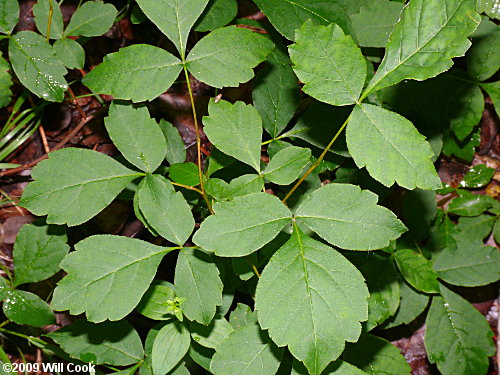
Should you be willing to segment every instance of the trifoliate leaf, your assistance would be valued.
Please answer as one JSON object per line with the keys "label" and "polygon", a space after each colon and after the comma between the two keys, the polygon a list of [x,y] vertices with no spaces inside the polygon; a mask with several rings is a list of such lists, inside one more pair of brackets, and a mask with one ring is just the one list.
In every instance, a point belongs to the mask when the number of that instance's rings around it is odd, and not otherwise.
{"label": "trifoliate leaf", "polygon": [[460,232],[460,238],[466,238],[472,240],[482,240],[490,234],[493,226],[496,220],[496,217],[491,215],[484,214],[474,217],[460,217],[458,223],[456,227]]}
{"label": "trifoliate leaf", "polygon": [[124,99],[139,102],[154,99],[168,89],[178,76],[182,68],[178,58],[160,48],[145,44],[140,44],[122,48],[118,52],[109,54],[105,57],[103,63],[96,67],[82,79],[82,83],[97,93],[111,95],[116,99]]}
{"label": "trifoliate leaf", "polygon": [[313,192],[301,205],[297,210],[295,216],[330,243],[341,248],[352,250],[374,250],[388,246],[391,240],[398,238],[407,229],[388,208],[377,205],[377,195],[367,190],[362,190],[357,186],[346,184],[329,184]]}
{"label": "trifoliate leaf", "polygon": [[139,207],[146,220],[158,234],[170,241],[181,246],[185,243],[193,231],[195,224],[191,209],[181,193],[174,190],[170,182],[160,175],[149,175],[149,173],[141,183],[142,187],[139,191]]}
{"label": "trifoliate leaf", "polygon": [[253,68],[263,61],[270,52],[274,48],[274,44],[269,39],[262,35],[255,33],[248,29],[240,28],[234,26],[230,26],[215,30],[200,40],[190,52],[187,59],[187,66],[192,75],[199,80],[211,86],[219,88],[226,87],[235,87],[242,83],[248,82],[254,75]]}
{"label": "trifoliate leaf", "polygon": [[[429,190],[439,189],[442,185],[438,175],[431,160],[434,154],[428,142],[407,119],[395,113],[374,105],[365,104],[355,107],[348,124],[346,134],[348,149],[359,168],[366,167],[371,176],[386,186],[391,186],[396,182],[401,186],[411,190],[417,187]],[[367,147],[367,140],[369,140],[369,147]]]}
{"label": "trifoliate leaf", "polygon": [[[61,280],[55,290],[52,305],[57,310],[69,310],[72,315],[77,315],[85,312],[88,320],[94,322],[101,322],[107,319],[112,320],[120,320],[130,313],[137,305],[148,288],[155,275],[157,268],[163,257],[171,249],[153,245],[138,239],[118,236],[104,235],[99,235],[86,238],[75,245],[75,251],[67,255],[60,266],[67,272],[67,276]],[[82,264],[87,264],[90,259],[100,259],[90,267],[82,267]]]}
{"label": "trifoliate leaf", "polygon": [[198,20],[194,28],[197,31],[203,32],[217,29],[226,25],[236,16],[238,9],[238,5],[236,0],[210,0],[203,13]]}
{"label": "trifoliate leaf", "polygon": [[165,159],[171,164],[182,163],[186,160],[186,150],[185,145],[181,136],[178,129],[166,120],[161,119],[159,124],[167,143]]}
{"label": "trifoliate leaf", "polygon": [[485,164],[480,164],[471,168],[464,177],[462,184],[461,182],[462,187],[469,188],[479,188],[484,186],[488,184],[491,180],[491,179],[495,174],[495,169],[487,167]]}
{"label": "trifoliate leaf", "polygon": [[38,216],[48,215],[47,222],[55,224],[66,224],[70,227],[84,223],[99,213],[133,180],[142,175],[125,167],[106,155],[91,150],[71,148],[61,150],[49,153],[49,158],[39,163],[32,171],[34,182],[30,183],[24,191],[20,204]]}
{"label": "trifoliate leaf", "polygon": [[191,186],[196,186],[200,184],[199,174],[197,165],[191,162],[184,162],[186,163],[172,164],[169,169],[169,176],[173,181],[184,185]]}
{"label": "trifoliate leaf", "polygon": [[170,300],[174,300],[175,296],[175,292],[172,285],[166,282],[153,281],[137,306],[136,309],[139,313],[153,320],[168,320],[173,318],[174,314],[167,302]]}
{"label": "trifoliate leaf", "polygon": [[274,27],[284,36],[290,40],[294,40],[295,36],[295,31],[301,27],[306,21],[310,20],[317,25],[328,25],[334,23],[340,25],[345,32],[350,33],[351,29],[351,23],[346,11],[345,6],[347,2],[343,0],[329,0],[325,1],[307,0],[297,0],[293,1],[285,0],[255,0],[256,4],[267,17]]}
{"label": "trifoliate leaf", "polygon": [[338,25],[320,26],[315,26],[312,21],[307,21],[296,33],[296,44],[289,47],[290,57],[294,64],[293,68],[299,79],[306,84],[301,90],[320,101],[337,106],[353,104],[358,100],[365,82],[367,71],[366,62],[360,50],[350,36],[346,36]]}
{"label": "trifoliate leaf", "polygon": [[257,193],[234,198],[234,200],[216,203],[213,207],[215,214],[207,218],[193,237],[194,243],[208,251],[213,251],[216,255],[224,257],[238,257],[247,255],[259,249],[277,236],[283,227],[291,221],[291,212],[277,197],[266,193]]}
{"label": "trifoliate leaf", "polygon": [[183,58],[186,51],[186,45],[190,30],[200,16],[207,5],[208,0],[192,0],[188,1],[178,0],[162,0],[159,2],[155,0],[138,0],[137,2],[144,13],[174,44]]}
{"label": "trifoliate leaf", "polygon": [[486,374],[489,363],[488,356],[494,355],[495,347],[492,339],[493,333],[483,315],[468,302],[458,295],[441,285],[441,297],[434,297],[426,321],[425,346],[430,363],[435,363],[442,374],[447,375]]}
{"label": "trifoliate leaf", "polygon": [[89,1],[82,4],[81,7],[76,10],[64,32],[64,36],[85,36],[90,37],[95,36],[99,36],[107,32],[113,24],[117,15],[117,9],[111,4],[98,1]]}
{"label": "trifoliate leaf", "polygon": [[385,339],[369,334],[364,334],[357,343],[348,346],[343,356],[344,360],[352,364],[371,375],[410,375],[411,369],[403,356],[397,348]]}
{"label": "trifoliate leaf", "polygon": [[0,55],[0,108],[4,107],[10,103],[12,95],[11,87],[13,82],[12,83],[12,78],[9,72],[10,68],[10,64],[4,59]]}
{"label": "trifoliate leaf", "polygon": [[230,323],[235,330],[244,327],[248,325],[257,324],[257,318],[256,313],[252,311],[250,307],[242,303],[238,303],[235,309],[231,312],[229,320]]}
{"label": "trifoliate leaf", "polygon": [[280,151],[274,155],[266,168],[263,172],[264,177],[271,182],[281,185],[289,185],[296,179],[297,179],[304,168],[310,161],[311,153],[310,149],[293,146],[290,146]]}
{"label": "trifoliate leaf", "polygon": [[49,305],[38,296],[29,292],[13,289],[11,290],[7,290],[4,295],[3,312],[8,319],[20,325],[24,325],[24,324],[36,327],[41,327],[45,325],[55,324],[56,321],[53,313]]}
{"label": "trifoliate leaf", "polygon": [[71,69],[76,68],[80,69],[84,67],[85,61],[85,52],[82,46],[77,42],[69,38],[65,38],[56,41],[53,46],[57,57],[67,68]]}
{"label": "trifoliate leaf", "polygon": [[476,32],[481,31],[481,35],[476,35],[476,33],[472,36],[472,46],[467,54],[467,65],[469,75],[475,80],[480,82],[488,79],[500,69],[500,28],[493,22],[484,17]]}
{"label": "trifoliate leaf", "polygon": [[351,16],[352,24],[359,46],[364,47],[385,47],[396,22],[398,21],[404,5],[395,1],[383,0],[370,2],[366,5],[361,7],[358,13]]}
{"label": "trifoliate leaf", "polygon": [[439,284],[437,280],[438,276],[432,267],[432,265],[426,258],[412,250],[407,249],[403,249],[398,251],[394,254],[394,258],[401,273],[408,283],[418,290],[428,293],[439,293]]}
{"label": "trifoliate leaf", "polygon": [[98,324],[93,324],[84,320],[81,320],[46,335],[60,345],[62,349],[72,357],[87,362],[91,362],[94,364],[109,364],[119,366],[124,366],[136,363],[143,359],[144,353],[142,343],[138,333],[127,321],[123,320],[115,322],[106,322]]}
{"label": "trifoliate leaf", "polygon": [[233,104],[223,100],[217,103],[211,101],[208,108],[209,116],[203,118],[204,130],[211,143],[212,143],[221,151],[253,167],[255,170],[260,171],[260,161],[262,129],[262,122],[256,109],[252,106],[239,101]]}
{"label": "trifoliate leaf", "polygon": [[185,248],[179,254],[175,271],[175,285],[176,293],[179,298],[185,299],[181,306],[183,312],[189,320],[194,320],[205,325],[209,324],[214,316],[216,311],[216,307],[222,305],[222,294],[223,284],[220,278],[218,269],[210,256],[201,251]]}
{"label": "trifoliate leaf", "polygon": [[0,0],[0,33],[6,34],[10,34],[12,32],[18,21],[20,8],[18,0]]}
{"label": "trifoliate leaf", "polygon": [[239,329],[229,334],[229,336],[216,347],[216,352],[210,364],[210,371],[216,375],[252,375],[256,374],[263,375],[274,375],[279,367],[283,350],[275,346],[266,333],[260,330],[259,325],[250,325]]}
{"label": "trifoliate leaf", "polygon": [[[262,273],[257,286],[255,307],[261,327],[268,330],[270,336],[279,347],[287,345],[293,356],[302,361],[312,375],[319,375],[331,361],[337,359],[344,349],[345,341],[356,342],[361,332],[361,322],[368,318],[368,306],[367,301],[369,294],[362,275],[350,262],[334,249],[308,237],[295,226],[293,235],[288,242],[275,253]],[[291,330],[285,329],[293,320],[295,329]]]}
{"label": "trifoliate leaf", "polygon": [[[42,35],[46,37],[49,31],[48,26],[49,13],[52,12],[52,14],[50,26],[50,39],[58,39],[62,38],[64,25],[61,10],[57,1],[45,0],[40,0],[33,7],[33,13],[35,17],[35,23],[38,30]],[[52,1],[52,11],[50,9],[50,5]]]}
{"label": "trifoliate leaf", "polygon": [[211,178],[206,182],[205,187],[208,194],[209,194],[217,200],[230,199],[239,196],[243,196],[249,194],[261,192],[264,186],[264,180],[260,175],[254,174],[246,174],[232,180],[229,184],[223,180],[216,178]]}
{"label": "trifoliate leaf", "polygon": [[440,278],[450,284],[455,285],[471,287],[485,285],[496,281],[500,279],[500,252],[496,248],[489,246],[483,246],[483,241],[480,239],[474,239],[461,234],[457,238],[457,247],[444,249],[436,258],[433,266]]}
{"label": "trifoliate leaf", "polygon": [[464,190],[456,190],[459,196],[453,199],[450,203],[448,207],[448,213],[455,214],[461,216],[475,216],[479,215],[491,207],[491,202],[488,196],[478,194],[474,194],[468,191]]}
{"label": "trifoliate leaf", "polygon": [[172,320],[161,328],[155,337],[152,349],[152,369],[154,375],[165,375],[176,366],[185,355],[189,349],[190,343],[190,334],[188,330],[183,324],[176,320]]}
{"label": "trifoliate leaf", "polygon": [[68,252],[67,237],[65,228],[60,226],[51,225],[47,225],[42,222],[36,222],[36,223],[24,225],[18,233],[14,246],[13,256],[14,260],[15,280],[14,286],[18,286],[25,283],[38,282],[46,279],[50,277],[60,270],[60,263]]}
{"label": "trifoliate leaf", "polygon": [[31,31],[21,31],[12,36],[9,41],[9,56],[14,71],[22,84],[36,95],[44,100],[60,102],[64,99],[64,93],[67,88],[67,84],[63,76],[67,73],[66,69],[56,56],[53,47],[47,43],[44,37]]}
{"label": "trifoliate leaf", "polygon": [[428,304],[429,300],[429,296],[423,293],[418,292],[410,286],[403,280],[399,280],[400,292],[400,298],[401,296],[399,307],[394,316],[388,319],[388,323],[383,326],[384,328],[388,329],[404,324],[409,324],[414,320],[424,311]]}
{"label": "trifoliate leaf", "polygon": [[211,323],[207,326],[194,322],[190,322],[189,325],[191,336],[197,343],[205,347],[211,348],[215,348],[234,330],[230,323],[226,319],[222,317],[214,318]]}
{"label": "trifoliate leaf", "polygon": [[476,12],[476,0],[445,0],[439,1],[413,0],[404,9],[399,20],[389,38],[384,58],[375,75],[363,94],[364,98],[370,93],[395,84],[405,79],[424,80],[435,76],[449,69],[453,63],[452,58],[464,55],[471,44],[467,38],[476,28],[480,22],[480,17]]}

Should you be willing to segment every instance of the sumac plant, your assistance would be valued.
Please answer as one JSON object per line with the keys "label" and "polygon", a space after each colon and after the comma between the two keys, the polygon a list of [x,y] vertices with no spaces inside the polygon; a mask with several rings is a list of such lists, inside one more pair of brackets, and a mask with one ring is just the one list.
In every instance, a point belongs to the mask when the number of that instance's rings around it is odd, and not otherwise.
{"label": "sumac plant", "polygon": [[[499,105],[499,84],[492,79],[499,65],[498,26],[490,18],[498,17],[498,2],[469,0],[324,0],[253,0],[267,18],[262,22],[236,16],[238,5],[235,0],[144,0],[113,2],[119,8],[97,1],[84,1],[65,28],[57,0],[39,0],[34,13],[39,33],[23,30],[12,35],[19,11],[17,0],[0,0],[0,28],[8,42],[8,60],[21,83],[43,100],[62,101],[68,85],[64,77],[67,68],[83,68],[85,38],[105,34],[116,17],[132,17],[134,23],[143,23],[172,42],[163,48],[150,44],[133,44],[108,55],[81,79],[91,92],[113,96],[105,122],[107,133],[121,155],[117,159],[89,149],[71,147],[49,153],[33,170],[19,205],[46,219],[22,228],[14,247],[14,272],[0,282],[5,315],[13,322],[35,326],[54,323],[53,311],[68,311],[80,319],[31,343],[68,359],[121,368],[124,374],[154,375],[211,373],[216,375],[329,374],[410,374],[411,370],[400,351],[384,337],[385,330],[421,319],[426,324],[425,347],[429,360],[444,375],[485,375],[495,351],[492,331],[482,314],[459,294],[463,288],[488,285],[500,279],[500,255],[496,248],[483,245],[486,238],[500,239],[500,203],[490,196],[470,192],[489,183],[495,171],[482,164],[471,169],[458,189],[442,185],[434,164],[442,152],[468,161],[472,158],[484,105],[483,90]],[[80,226],[99,214],[118,196],[129,200],[153,241],[107,234],[82,236],[67,245],[66,227]],[[196,163],[186,162],[186,150],[178,130],[165,119],[151,117],[149,103],[170,88],[175,81],[184,81],[190,98],[196,133]],[[65,271],[48,303],[18,286],[47,279],[61,269]],[[195,104],[193,83],[199,81],[214,89],[207,109]],[[246,102],[230,100],[224,89],[251,81],[252,95]],[[446,204],[436,204],[436,192],[448,198]],[[208,153],[201,140],[206,135],[212,147]]]}

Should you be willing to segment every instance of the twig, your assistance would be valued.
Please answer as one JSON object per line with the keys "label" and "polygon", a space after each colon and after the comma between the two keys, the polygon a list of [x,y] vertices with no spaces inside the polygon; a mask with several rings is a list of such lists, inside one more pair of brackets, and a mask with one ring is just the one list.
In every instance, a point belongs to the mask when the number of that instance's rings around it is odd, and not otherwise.
{"label": "twig", "polygon": [[70,94],[72,101],[75,105],[78,111],[84,120],[87,117],[85,113],[82,109],[77,100],[71,88],[68,85],[68,93]]}
{"label": "twig", "polygon": [[40,125],[38,131],[39,129],[40,136],[42,140],[42,143],[44,147],[45,152],[48,153],[50,152],[50,148],[49,148],[46,136],[44,129],[42,125]]}

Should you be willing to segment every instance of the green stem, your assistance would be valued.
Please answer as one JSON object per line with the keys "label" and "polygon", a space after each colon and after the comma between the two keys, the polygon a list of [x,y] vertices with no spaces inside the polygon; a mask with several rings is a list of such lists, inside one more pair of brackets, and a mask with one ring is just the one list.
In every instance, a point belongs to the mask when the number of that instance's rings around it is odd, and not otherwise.
{"label": "green stem", "polygon": [[202,191],[201,190],[191,186],[178,183],[171,181],[170,181],[172,185],[181,187],[194,191],[198,192],[201,196],[202,195]]}
{"label": "green stem", "polygon": [[51,23],[53,14],[53,0],[49,0],[49,10],[47,27],[46,40],[48,44],[50,40],[51,27]]}

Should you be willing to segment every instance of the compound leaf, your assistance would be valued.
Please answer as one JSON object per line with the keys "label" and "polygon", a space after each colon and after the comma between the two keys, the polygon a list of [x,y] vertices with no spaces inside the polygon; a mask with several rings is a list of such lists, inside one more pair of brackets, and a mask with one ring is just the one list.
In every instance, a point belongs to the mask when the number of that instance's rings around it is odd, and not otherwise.
{"label": "compound leaf", "polygon": [[[319,375],[330,362],[338,358],[344,349],[345,341],[356,342],[361,332],[361,322],[368,318],[368,289],[359,270],[334,249],[308,237],[295,224],[293,236],[274,254],[262,273],[257,286],[255,307],[261,327],[269,330],[269,335],[278,346],[287,346],[294,356],[305,364],[311,375]],[[293,320],[294,330],[285,329]]]}
{"label": "compound leaf", "polygon": [[66,28],[64,34],[65,37],[70,36],[87,36],[85,37],[99,36],[107,32],[113,24],[117,15],[117,9],[111,4],[98,1],[87,1],[81,5],[72,16],[70,22]]}
{"label": "compound leaf", "polygon": [[300,174],[304,168],[310,161],[311,155],[311,151],[310,149],[293,146],[290,146],[278,152],[274,155],[263,173],[264,177],[271,182],[281,185],[287,185],[292,183]]}
{"label": "compound leaf", "polygon": [[8,319],[16,323],[21,325],[25,324],[36,327],[41,327],[45,325],[55,324],[56,321],[53,312],[47,303],[38,296],[32,293],[20,290],[13,289],[5,291],[3,306],[3,312]]}
{"label": "compound leaf", "polygon": [[[47,36],[48,27],[48,23],[50,8],[50,0],[39,0],[33,7],[33,13],[35,17],[35,23],[38,30],[43,36]],[[63,30],[64,26],[62,13],[57,1],[52,1],[52,14],[50,28],[50,39],[60,39],[63,34]]]}
{"label": "compound leaf", "polygon": [[395,239],[405,232],[406,228],[391,211],[384,207],[377,205],[378,196],[367,190],[362,190],[357,186],[346,184],[334,184],[327,185],[312,193],[297,209],[295,216],[330,243],[341,248],[352,250],[374,250],[388,246],[390,241]]}
{"label": "compound leaf", "polygon": [[49,153],[49,158],[39,163],[32,171],[33,182],[28,185],[23,194],[20,204],[38,216],[48,215],[47,222],[54,224],[65,224],[72,226],[84,223],[99,213],[134,179],[142,175],[125,167],[106,155],[91,150],[71,148],[61,150]]}
{"label": "compound leaf", "polygon": [[394,258],[401,273],[408,283],[418,290],[428,293],[439,293],[439,284],[437,280],[438,276],[432,267],[432,264],[422,255],[408,249],[403,249],[398,251],[394,254]]}
{"label": "compound leaf", "polygon": [[12,32],[18,21],[19,16],[20,8],[18,0],[0,0],[0,33],[6,34],[10,34]]}
{"label": "compound leaf", "polygon": [[153,344],[151,358],[152,356],[152,369],[154,375],[165,375],[177,365],[189,350],[190,342],[191,340],[189,331],[183,324],[176,320],[172,320],[166,324],[160,329],[155,338]]}

